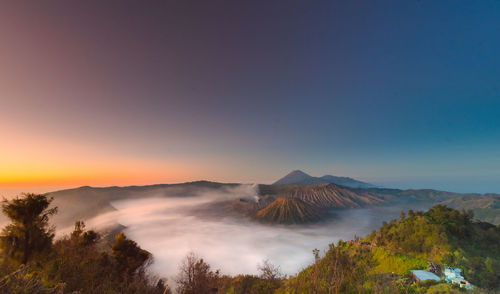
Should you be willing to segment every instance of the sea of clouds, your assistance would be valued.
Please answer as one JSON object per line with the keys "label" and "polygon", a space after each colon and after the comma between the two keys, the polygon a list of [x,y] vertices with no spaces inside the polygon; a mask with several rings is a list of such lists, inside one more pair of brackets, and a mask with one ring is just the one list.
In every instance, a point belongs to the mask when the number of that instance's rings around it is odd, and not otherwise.
{"label": "sea of clouds", "polygon": [[[426,207],[374,207],[370,208],[342,210],[331,212],[333,216],[323,223],[308,225],[295,225],[291,226],[262,224],[245,217],[231,215],[218,210],[207,213],[206,207],[223,201],[243,199],[255,202],[258,198],[255,185],[240,185],[232,188],[210,189],[190,189],[185,195],[176,190],[171,193],[165,191],[147,194],[137,198],[115,201],[111,203],[117,211],[107,212],[85,221],[88,229],[102,230],[119,224],[125,227],[124,232],[128,237],[153,254],[154,262],[151,268],[154,273],[171,281],[178,272],[178,267],[184,257],[190,252],[194,252],[211,265],[213,269],[218,269],[224,274],[258,274],[258,265],[266,260],[280,267],[283,273],[291,276],[315,261],[311,250],[317,248],[322,252],[327,249],[330,243],[336,243],[339,239],[350,240],[356,236],[364,236],[380,226],[382,222],[399,217],[401,210],[414,209],[426,209]],[[58,236],[68,233],[72,230],[72,226],[58,226]]]}
{"label": "sea of clouds", "polygon": [[333,217],[326,222],[312,225],[281,226],[260,224],[245,218],[229,216],[209,217],[194,214],[193,210],[201,206],[215,202],[245,198],[249,200],[257,199],[257,193],[252,185],[242,185],[235,188],[204,191],[176,197],[154,196],[138,199],[112,202],[117,211],[103,214],[86,222],[89,228],[104,228],[116,222],[126,227],[125,232],[128,237],[136,241],[140,246],[153,254],[155,261],[151,269],[159,275],[170,279],[176,275],[180,262],[191,251],[200,256],[215,269],[220,269],[223,274],[257,274],[259,264],[266,260],[280,267],[285,274],[294,274],[314,261],[312,250],[316,248],[324,252],[330,243],[336,242],[340,239],[347,240],[353,239],[355,235],[364,236],[380,226],[383,221],[398,217],[402,207],[382,207],[336,211]]}

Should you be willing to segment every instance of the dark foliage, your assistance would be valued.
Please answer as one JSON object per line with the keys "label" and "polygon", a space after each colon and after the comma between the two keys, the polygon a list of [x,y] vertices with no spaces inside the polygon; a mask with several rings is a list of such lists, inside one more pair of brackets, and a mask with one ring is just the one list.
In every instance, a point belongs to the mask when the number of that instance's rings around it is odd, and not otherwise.
{"label": "dark foliage", "polygon": [[107,244],[96,231],[86,230],[83,222],[76,222],[74,232],[52,243],[53,234],[48,225],[49,216],[55,213],[56,209],[47,209],[51,201],[44,195],[27,194],[22,197],[4,203],[3,212],[13,221],[2,231],[2,250],[0,254],[1,267],[0,274],[0,293],[41,293],[56,294],[71,293],[92,294],[96,293],[109,294],[129,293],[154,294],[161,294],[170,293],[164,281],[152,277],[147,274],[147,268],[152,261],[150,253],[140,248],[134,241],[127,239],[123,233],[118,234],[112,244]]}
{"label": "dark foliage", "polygon": [[19,197],[10,201],[4,201],[2,205],[2,212],[10,219],[11,223],[3,229],[0,238],[0,246],[10,257],[19,261],[24,265],[31,259],[34,254],[42,252],[48,249],[51,245],[52,240],[54,236],[52,228],[49,228],[48,218],[57,212],[57,208],[48,208],[52,200],[43,195],[29,194],[24,194],[23,197]]}

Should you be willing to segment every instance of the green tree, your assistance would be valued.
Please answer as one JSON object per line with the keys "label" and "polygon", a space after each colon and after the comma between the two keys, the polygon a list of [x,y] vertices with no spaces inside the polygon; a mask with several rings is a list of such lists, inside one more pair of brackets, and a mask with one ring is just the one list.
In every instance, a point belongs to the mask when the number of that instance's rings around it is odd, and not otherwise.
{"label": "green tree", "polygon": [[136,242],[127,238],[123,232],[116,235],[114,243],[111,246],[112,254],[115,259],[117,267],[118,273],[126,280],[128,280],[136,274],[142,275],[145,268],[151,264],[152,260],[151,254],[148,251],[144,250],[138,246]]}
{"label": "green tree", "polygon": [[4,200],[2,206],[2,211],[12,222],[3,229],[0,238],[0,246],[8,255],[25,265],[35,253],[41,252],[47,249],[51,246],[54,235],[54,229],[48,226],[49,217],[57,213],[57,207],[49,208],[52,198],[47,198],[46,195],[28,194],[23,194],[22,196],[9,201]]}
{"label": "green tree", "polygon": [[73,232],[68,236],[64,236],[55,241],[52,248],[49,259],[45,262],[43,271],[46,276],[46,280],[55,281],[62,281],[66,284],[65,291],[83,291],[83,293],[95,293],[101,290],[104,292],[104,288],[112,288],[113,277],[109,274],[113,271],[111,265],[107,266],[104,262],[109,255],[104,252],[100,253],[97,247],[97,243],[100,239],[99,234],[91,230],[86,232],[84,222],[77,221]]}

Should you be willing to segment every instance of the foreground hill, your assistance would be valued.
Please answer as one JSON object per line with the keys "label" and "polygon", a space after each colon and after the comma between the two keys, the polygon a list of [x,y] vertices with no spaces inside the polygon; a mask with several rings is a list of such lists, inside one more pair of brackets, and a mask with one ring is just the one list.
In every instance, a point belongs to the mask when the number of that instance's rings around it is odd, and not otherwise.
{"label": "foreground hill", "polygon": [[255,214],[255,218],[259,221],[276,224],[299,224],[320,221],[323,211],[317,207],[297,198],[287,197],[280,197],[271,203],[266,207],[260,210]]}
{"label": "foreground hill", "polygon": [[368,188],[375,187],[374,185],[360,181],[347,177],[339,177],[330,175],[326,175],[321,177],[314,177],[309,175],[304,172],[299,170],[296,170],[291,172],[285,176],[272,184],[275,185],[307,185],[322,184],[333,183],[335,184],[353,188]]}
{"label": "foreground hill", "polygon": [[473,221],[473,211],[464,211],[460,212],[442,205],[438,205],[425,212],[409,212],[407,217],[403,213],[400,220],[384,224],[379,230],[373,233],[366,239],[377,246],[381,246],[393,252],[427,260],[432,262],[461,268],[466,278],[474,284],[488,289],[500,289],[500,228],[486,222]]}
{"label": "foreground hill", "polygon": [[426,212],[410,212],[407,217],[404,213],[400,219],[386,223],[379,229],[364,239],[345,242],[339,241],[336,245],[332,244],[324,257],[320,258],[316,251],[316,262],[285,282],[277,293],[310,293],[311,289],[315,293],[331,293],[332,289],[337,293],[459,293],[459,289],[449,284],[414,283],[410,271],[416,269],[427,270],[431,269],[441,276],[444,266],[452,266],[462,269],[465,279],[480,289],[479,293],[497,293],[500,289],[500,228],[488,223],[473,221],[471,212],[461,212],[438,204]]}

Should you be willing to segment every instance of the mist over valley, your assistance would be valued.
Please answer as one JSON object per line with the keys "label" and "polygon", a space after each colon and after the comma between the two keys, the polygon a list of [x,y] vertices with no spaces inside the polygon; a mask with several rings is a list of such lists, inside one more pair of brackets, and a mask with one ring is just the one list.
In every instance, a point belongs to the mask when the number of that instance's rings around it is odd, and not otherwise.
{"label": "mist over valley", "polygon": [[72,231],[75,220],[84,220],[88,228],[113,235],[122,230],[142,247],[152,253],[155,261],[151,268],[159,275],[173,278],[183,257],[190,252],[196,252],[224,274],[256,274],[258,265],[265,260],[280,266],[283,272],[290,275],[314,262],[313,249],[326,250],[329,244],[341,240],[350,240],[358,236],[364,236],[381,226],[382,222],[397,219],[402,211],[413,210],[425,210],[437,203],[444,201],[456,203],[466,195],[469,199],[476,196],[429,190],[403,190],[380,188],[357,188],[338,185],[332,182],[315,184],[304,183],[302,178],[296,183],[266,185],[248,184],[229,184],[201,181],[182,184],[94,188],[88,186],[49,193],[48,196],[54,198],[52,205],[59,207],[59,213],[52,218],[59,237]]}

